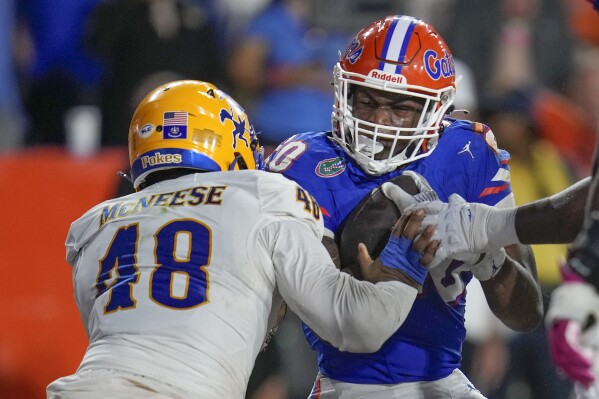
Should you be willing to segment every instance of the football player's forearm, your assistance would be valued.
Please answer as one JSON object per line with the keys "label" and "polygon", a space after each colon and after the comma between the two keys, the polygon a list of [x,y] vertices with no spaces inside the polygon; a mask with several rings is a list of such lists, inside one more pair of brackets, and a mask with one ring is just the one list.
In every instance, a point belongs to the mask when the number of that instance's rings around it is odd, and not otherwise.
{"label": "football player's forearm", "polygon": [[337,272],[334,279],[332,274],[327,276],[321,275],[318,280],[310,283],[313,290],[311,295],[302,295],[299,300],[296,295],[288,295],[284,286],[281,292],[289,298],[288,305],[320,338],[341,350],[359,353],[369,353],[377,351],[383,344],[404,322],[416,297],[417,290],[400,282],[386,282],[375,284],[359,281],[344,273]]}
{"label": "football player's forearm", "polygon": [[[519,241],[524,244],[570,243],[574,240],[582,225],[591,179],[587,178],[552,196],[518,207],[515,219],[515,226]],[[599,200],[599,194],[595,200]]]}
{"label": "football player's forearm", "polygon": [[321,338],[342,350],[356,352],[375,352],[396,331],[406,318],[416,297],[416,289],[400,282],[384,282],[377,284],[359,281],[336,269],[324,248],[300,226],[294,223],[278,224],[271,223],[264,228],[264,241],[272,245],[264,245],[264,253],[271,254],[275,275],[275,279],[279,292],[291,310]]}
{"label": "football player's forearm", "polygon": [[342,269],[340,253],[339,248],[337,244],[333,238],[325,236],[322,237],[322,242],[330,256],[333,262],[338,269]]}
{"label": "football player's forearm", "polygon": [[507,257],[501,269],[492,279],[481,282],[488,304],[495,315],[508,327],[518,332],[530,332],[540,324],[543,316],[543,308],[540,287],[537,283],[533,264],[528,266],[534,270],[528,270],[513,258],[513,251],[508,251],[512,255]]}
{"label": "football player's forearm", "polygon": [[352,283],[359,287],[362,291],[362,295],[355,295],[356,287],[352,287],[352,292],[345,300],[346,305],[335,310],[343,312],[337,314],[337,320],[342,337],[339,348],[346,351],[367,353],[377,351],[404,322],[416,298],[417,292],[413,287],[395,281],[379,283],[374,285],[352,279]]}
{"label": "football player's forearm", "polygon": [[373,279],[365,280],[374,283],[389,281],[397,281],[405,284],[421,292],[423,286],[417,282],[404,272],[401,270],[388,267],[382,267],[379,273],[376,274]]}

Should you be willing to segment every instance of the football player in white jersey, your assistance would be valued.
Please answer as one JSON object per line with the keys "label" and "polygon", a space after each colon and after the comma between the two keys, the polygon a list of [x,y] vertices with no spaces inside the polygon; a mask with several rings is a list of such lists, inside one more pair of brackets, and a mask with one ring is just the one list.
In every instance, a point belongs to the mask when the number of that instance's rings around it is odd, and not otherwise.
{"label": "football player in white jersey", "polygon": [[[363,273],[370,282],[359,281],[337,270],[322,244],[323,226],[320,209],[312,196],[298,185],[280,175],[257,170],[262,164],[262,153],[255,133],[242,108],[229,96],[208,82],[178,81],[161,86],[147,95],[135,111],[129,132],[130,178],[137,192],[96,205],[72,224],[66,241],[67,261],[72,265],[75,298],[90,344],[76,373],[52,382],[47,389],[47,398],[243,398],[252,367],[270,328],[274,327],[284,303],[325,340],[344,351],[373,352],[403,323],[427,272],[419,263],[407,264],[404,256],[373,261],[362,246],[359,257]],[[408,241],[409,251],[426,253],[432,258],[430,234],[416,235],[423,215],[406,213],[398,220],[385,251],[396,256]]]}

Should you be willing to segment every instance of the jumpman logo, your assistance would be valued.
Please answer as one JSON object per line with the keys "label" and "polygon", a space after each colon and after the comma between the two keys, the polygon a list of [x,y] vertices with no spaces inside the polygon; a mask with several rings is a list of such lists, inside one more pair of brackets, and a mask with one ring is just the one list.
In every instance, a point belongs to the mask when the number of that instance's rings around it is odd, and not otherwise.
{"label": "jumpman logo", "polygon": [[470,149],[471,141],[466,142],[468,143],[456,154],[460,154],[466,152],[470,155],[473,160],[474,158],[474,157]]}
{"label": "jumpman logo", "polygon": [[496,274],[500,267],[495,264],[495,261],[493,261],[492,266],[492,272],[491,276],[494,276]]}
{"label": "jumpman logo", "polygon": [[479,390],[474,387],[471,383],[467,383],[466,386],[469,392],[480,392]]}

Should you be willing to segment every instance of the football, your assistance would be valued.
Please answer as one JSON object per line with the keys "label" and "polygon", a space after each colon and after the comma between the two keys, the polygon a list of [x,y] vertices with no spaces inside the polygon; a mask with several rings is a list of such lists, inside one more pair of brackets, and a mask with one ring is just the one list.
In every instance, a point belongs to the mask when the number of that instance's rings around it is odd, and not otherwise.
{"label": "football", "polygon": [[[394,203],[385,196],[379,186],[361,200],[344,221],[339,238],[339,248],[342,268],[348,268],[355,278],[362,279],[357,257],[358,253],[358,245],[361,241],[366,245],[372,258],[376,258],[386,245],[393,227],[401,215]],[[389,181],[412,195],[418,194],[420,191],[412,177],[408,175],[401,175]]]}

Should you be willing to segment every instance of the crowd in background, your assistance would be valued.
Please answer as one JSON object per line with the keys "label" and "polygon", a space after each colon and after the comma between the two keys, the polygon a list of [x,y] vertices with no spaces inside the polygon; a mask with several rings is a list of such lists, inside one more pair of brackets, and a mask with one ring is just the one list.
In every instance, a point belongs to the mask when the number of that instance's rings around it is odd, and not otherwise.
{"label": "crowd in background", "polygon": [[244,2],[199,0],[62,0],[50,3],[38,0],[6,0],[1,5],[0,56],[0,115],[3,125],[0,147],[4,151],[40,144],[67,144],[70,119],[95,108],[94,125],[99,130],[101,146],[124,145],[132,108],[149,89],[169,80],[188,78],[210,80],[240,99],[252,117],[264,143],[275,145],[297,131],[329,129],[332,98],[331,69],[352,34],[361,27],[386,14],[406,13],[433,23],[450,45],[456,58],[466,71],[458,92],[472,119],[486,116],[482,112],[498,105],[501,96],[513,96],[516,90],[526,102],[522,109],[535,125],[534,139],[543,139],[554,145],[573,179],[588,173],[599,110],[599,37],[597,19],[582,0],[496,0],[488,2],[473,0],[376,1],[354,0],[342,3],[331,0],[253,0]]}
{"label": "crowd in background", "polygon": [[[549,195],[588,175],[599,122],[599,15],[590,10],[585,0],[354,0],[342,2],[331,0],[52,0],[4,0],[0,2],[0,142],[0,156],[36,146],[63,146],[76,155],[87,155],[100,148],[126,145],[129,120],[138,101],[152,88],[169,81],[188,78],[212,82],[237,98],[251,117],[263,143],[271,148],[292,134],[310,130],[329,130],[333,100],[332,67],[357,29],[389,14],[410,14],[433,24],[446,40],[454,55],[460,80],[455,107],[471,112],[460,117],[481,121],[491,126],[501,147],[511,152],[511,183],[518,205]],[[475,309],[466,314],[469,333],[464,362],[465,372],[489,398],[567,398],[570,385],[557,377],[548,353],[543,326],[530,335],[516,335],[494,325],[485,313]],[[299,321],[290,314],[274,344],[260,357],[248,390],[249,398],[305,398],[316,373],[316,362],[302,335]],[[566,251],[562,245],[533,248],[545,298],[560,281],[557,264]]]}

